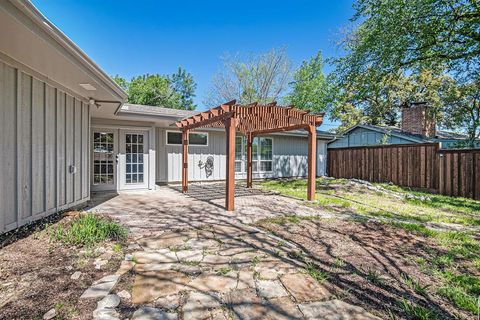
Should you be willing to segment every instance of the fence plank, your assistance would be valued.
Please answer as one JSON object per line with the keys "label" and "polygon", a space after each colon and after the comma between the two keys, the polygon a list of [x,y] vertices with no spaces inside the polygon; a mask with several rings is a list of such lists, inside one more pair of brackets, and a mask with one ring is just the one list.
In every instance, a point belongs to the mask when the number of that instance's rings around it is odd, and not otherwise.
{"label": "fence plank", "polygon": [[429,143],[425,144],[374,146],[332,149],[328,149],[328,169],[331,176],[339,178],[357,178],[374,182],[392,182],[397,185],[433,190],[446,195],[467,197],[480,200],[480,150],[476,149],[464,150],[439,150],[438,144]]}

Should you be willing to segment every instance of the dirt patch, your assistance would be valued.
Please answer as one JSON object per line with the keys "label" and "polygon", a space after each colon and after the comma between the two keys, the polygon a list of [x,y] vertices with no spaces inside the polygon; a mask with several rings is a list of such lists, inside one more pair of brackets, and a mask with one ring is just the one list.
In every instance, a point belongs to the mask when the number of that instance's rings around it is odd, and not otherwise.
{"label": "dirt patch", "polygon": [[[119,252],[113,253],[107,265],[100,270],[94,268],[93,260],[105,250],[97,248],[110,248],[113,243],[103,243],[100,247],[88,249],[65,246],[60,243],[51,241],[48,230],[61,226],[66,227],[76,214],[68,213],[58,217],[52,224],[38,224],[36,228],[10,235],[8,239],[3,239],[4,246],[0,250],[0,319],[28,319],[41,318],[49,309],[56,308],[58,317],[66,319],[91,319],[92,313],[96,306],[94,301],[77,302],[80,296],[95,280],[116,270],[123,255]],[[78,280],[71,279],[71,275],[80,270],[81,275]]]}
{"label": "dirt patch", "polygon": [[[454,307],[447,301],[435,293],[439,285],[434,276],[424,269],[418,261],[428,261],[437,255],[442,253],[442,249],[434,244],[428,239],[388,225],[375,222],[364,222],[328,219],[309,219],[296,223],[287,223],[283,225],[266,221],[261,222],[259,226],[301,247],[303,251],[309,255],[317,270],[328,275],[323,284],[340,299],[355,305],[361,306],[370,312],[384,318],[404,318],[408,317],[398,303],[403,299],[412,302],[436,313],[438,319],[449,319],[457,317],[467,319],[470,315]],[[409,284],[407,279],[412,279],[427,289],[422,293]]]}

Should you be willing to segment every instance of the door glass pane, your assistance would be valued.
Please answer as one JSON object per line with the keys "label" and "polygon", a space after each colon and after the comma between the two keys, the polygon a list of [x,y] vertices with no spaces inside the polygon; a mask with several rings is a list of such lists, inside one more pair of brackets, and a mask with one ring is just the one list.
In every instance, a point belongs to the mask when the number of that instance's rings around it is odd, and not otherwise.
{"label": "door glass pane", "polygon": [[93,170],[93,181],[94,185],[107,184],[111,185],[114,184],[114,168],[115,164],[114,149],[114,134],[110,133],[94,132],[93,136],[94,140],[93,161],[94,161]]}
{"label": "door glass pane", "polygon": [[235,159],[237,160],[241,160],[242,158],[242,153],[243,151],[242,146],[242,142],[243,138],[241,136],[237,136],[235,139]]}
{"label": "door glass pane", "polygon": [[144,179],[143,152],[144,152],[144,138],[143,134],[126,134],[125,140],[126,146],[126,183],[143,183]]}

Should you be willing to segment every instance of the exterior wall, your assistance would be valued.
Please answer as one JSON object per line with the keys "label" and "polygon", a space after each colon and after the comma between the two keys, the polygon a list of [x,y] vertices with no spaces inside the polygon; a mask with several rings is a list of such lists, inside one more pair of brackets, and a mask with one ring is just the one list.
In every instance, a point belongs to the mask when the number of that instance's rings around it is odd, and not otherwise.
{"label": "exterior wall", "polygon": [[[340,138],[329,144],[328,143],[328,148],[336,148],[355,147],[360,146],[381,145],[384,139],[385,134],[371,130],[363,128],[356,128],[348,133],[348,134]],[[414,142],[394,136],[389,136],[386,144],[410,144]]]}
{"label": "exterior wall", "polygon": [[8,65],[0,60],[0,123],[2,151],[0,155],[0,233],[5,232],[53,213],[79,204],[89,199],[90,190],[89,171],[89,130],[90,112],[88,104],[55,85],[37,75],[33,76],[22,69]]}
{"label": "exterior wall", "polygon": [[[208,146],[189,146],[189,181],[221,180],[225,179],[226,145],[225,133],[218,131],[208,131]],[[307,175],[307,165],[308,151],[307,138],[283,135],[272,135],[273,141],[273,171],[270,173],[254,173],[254,178],[302,177]],[[166,131],[175,129],[156,128],[156,135],[157,153],[156,162],[156,178],[157,182],[172,182],[181,181],[182,149],[181,145],[166,145]],[[321,175],[325,174],[326,168],[326,142],[318,140],[317,147],[317,174]],[[205,162],[208,156],[213,156],[214,160],[214,167],[212,175],[207,178],[204,169],[201,169],[198,165],[200,161]],[[246,178],[246,174],[235,174],[238,179]]]}

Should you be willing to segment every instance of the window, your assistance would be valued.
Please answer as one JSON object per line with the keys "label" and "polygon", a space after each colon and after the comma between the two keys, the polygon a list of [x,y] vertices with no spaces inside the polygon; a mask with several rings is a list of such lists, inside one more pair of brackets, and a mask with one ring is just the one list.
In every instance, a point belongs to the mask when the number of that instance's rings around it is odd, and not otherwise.
{"label": "window", "polygon": [[115,164],[114,151],[114,133],[94,132],[94,147],[93,154],[94,160],[93,177],[93,181],[94,185],[107,184],[114,184],[114,168]]}
{"label": "window", "polygon": [[[192,132],[193,133],[189,133],[189,145],[198,146],[208,146],[208,133]],[[182,145],[182,133],[180,132],[171,131],[167,131],[167,136],[166,141],[167,145]]]}
{"label": "window", "polygon": [[[273,170],[273,143],[272,138],[255,137],[252,143],[252,171],[255,172],[261,171],[262,172],[269,172]],[[237,136],[235,143],[235,172],[246,172],[247,168],[246,163],[247,149],[247,145],[246,138],[241,136]]]}

